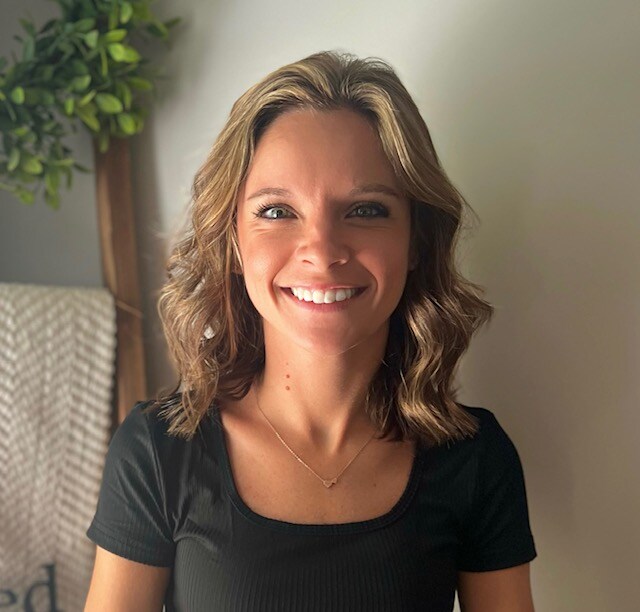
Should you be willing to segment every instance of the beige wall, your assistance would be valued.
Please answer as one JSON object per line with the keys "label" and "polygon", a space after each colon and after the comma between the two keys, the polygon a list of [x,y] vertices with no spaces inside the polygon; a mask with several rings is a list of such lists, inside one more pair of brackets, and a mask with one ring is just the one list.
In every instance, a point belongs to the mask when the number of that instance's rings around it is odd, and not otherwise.
{"label": "beige wall", "polygon": [[[460,371],[461,402],[491,408],[515,442],[524,465],[533,530],[540,556],[531,564],[534,595],[538,612],[623,612],[635,610],[640,600],[640,535],[639,444],[640,303],[640,209],[637,174],[640,161],[640,82],[637,75],[640,52],[640,6],[637,1],[543,0],[525,2],[460,0],[405,0],[344,3],[340,0],[270,2],[189,0],[156,4],[162,16],[180,15],[186,20],[164,60],[168,75],[147,130],[134,144],[141,266],[146,297],[149,374],[153,390],[173,381],[155,314],[155,293],[162,279],[166,238],[181,217],[193,175],[224,122],[233,101],[251,84],[275,67],[321,49],[336,48],[388,59],[412,92],[430,128],[445,168],[482,220],[461,248],[461,261],[470,278],[484,285],[497,310],[493,323],[477,337]],[[16,214],[4,225],[7,204],[3,198],[0,242],[12,240],[11,278],[41,281],[34,271],[46,267],[52,278],[85,280],[69,261],[68,248],[83,250],[95,260],[95,245],[84,243],[94,222],[86,193],[62,204],[80,225],[72,244],[55,226],[41,232],[36,252],[24,240],[16,243],[12,226],[23,223]],[[41,214],[23,212],[30,225],[52,217]]]}

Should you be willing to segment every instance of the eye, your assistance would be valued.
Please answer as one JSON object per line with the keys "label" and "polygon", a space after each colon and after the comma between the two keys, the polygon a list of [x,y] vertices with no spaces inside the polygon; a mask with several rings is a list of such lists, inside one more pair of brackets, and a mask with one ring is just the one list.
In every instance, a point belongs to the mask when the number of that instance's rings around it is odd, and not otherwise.
{"label": "eye", "polygon": [[355,217],[363,218],[376,217],[389,217],[389,212],[387,208],[381,204],[373,202],[371,203],[362,203],[357,205],[352,211]]}
{"label": "eye", "polygon": [[254,213],[255,217],[258,217],[268,219],[277,219],[285,217],[289,212],[287,208],[283,206],[279,205],[268,204],[264,204],[259,207]]}

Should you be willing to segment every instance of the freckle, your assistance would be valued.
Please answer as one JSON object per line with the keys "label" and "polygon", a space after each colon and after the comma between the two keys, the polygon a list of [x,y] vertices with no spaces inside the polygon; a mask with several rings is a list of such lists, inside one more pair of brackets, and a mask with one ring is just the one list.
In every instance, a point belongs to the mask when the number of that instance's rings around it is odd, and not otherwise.
{"label": "freckle", "polygon": [[290,390],[290,386],[287,386],[285,387],[288,392]]}

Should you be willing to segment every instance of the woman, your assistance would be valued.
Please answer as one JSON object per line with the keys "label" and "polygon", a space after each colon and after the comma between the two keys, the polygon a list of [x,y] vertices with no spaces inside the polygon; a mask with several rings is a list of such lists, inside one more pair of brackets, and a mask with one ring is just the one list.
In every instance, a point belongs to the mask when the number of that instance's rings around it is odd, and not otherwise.
{"label": "woman", "polygon": [[461,278],[454,266],[454,249],[466,203],[446,177],[418,109],[392,69],[382,61],[321,52],[273,72],[236,101],[228,121],[194,183],[192,226],[171,256],[158,308],[182,384],[156,400],[136,405],[111,442],[96,516],[87,534],[99,546],[86,610],[167,610],[452,611],[456,586],[464,612],[531,612],[529,562],[537,555],[530,529],[522,468],[515,447],[489,410],[458,404],[451,386],[455,369],[475,330],[490,318],[493,308],[479,297],[479,288]]}

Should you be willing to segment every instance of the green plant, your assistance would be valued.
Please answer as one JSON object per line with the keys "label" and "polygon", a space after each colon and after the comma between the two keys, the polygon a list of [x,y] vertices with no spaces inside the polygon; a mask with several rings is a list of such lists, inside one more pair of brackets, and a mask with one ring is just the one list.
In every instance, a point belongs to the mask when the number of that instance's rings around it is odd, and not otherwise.
{"label": "green plant", "polygon": [[43,188],[46,204],[58,209],[60,199],[59,188],[62,181],[71,187],[74,170],[89,171],[76,162],[69,147],[64,144],[64,138],[79,125],[84,125],[97,140],[100,151],[106,152],[111,137],[127,138],[142,131],[147,111],[147,94],[153,91],[155,75],[150,72],[147,61],[136,47],[146,37],[167,41],[170,29],[179,19],[162,22],[155,17],[150,7],[154,0],[50,0],[59,5],[62,15],[49,21],[37,30],[32,20],[21,19],[24,35],[15,37],[21,44],[21,57],[14,56],[12,64],[0,57],[0,131],[2,135],[0,150],[0,188],[12,193],[25,203],[33,203],[37,192]]}

